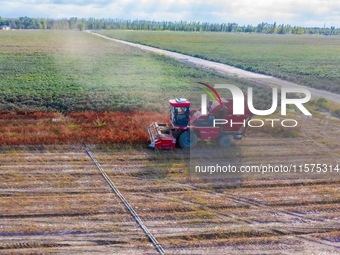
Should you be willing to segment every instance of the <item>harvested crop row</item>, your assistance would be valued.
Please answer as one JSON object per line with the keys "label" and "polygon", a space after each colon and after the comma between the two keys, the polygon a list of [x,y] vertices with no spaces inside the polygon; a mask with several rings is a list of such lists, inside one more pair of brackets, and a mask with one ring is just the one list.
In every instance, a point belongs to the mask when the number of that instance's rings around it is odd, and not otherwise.
{"label": "harvested crop row", "polygon": [[33,145],[56,144],[69,144],[90,143],[109,144],[107,143],[128,144],[144,144],[148,142],[149,138],[146,131],[147,126],[154,121],[166,121],[165,115],[161,114],[142,111],[134,111],[132,112],[81,112],[79,113],[73,112],[65,116],[65,115],[54,113],[29,112],[20,114],[16,113],[4,112],[0,113],[0,144],[5,145]]}

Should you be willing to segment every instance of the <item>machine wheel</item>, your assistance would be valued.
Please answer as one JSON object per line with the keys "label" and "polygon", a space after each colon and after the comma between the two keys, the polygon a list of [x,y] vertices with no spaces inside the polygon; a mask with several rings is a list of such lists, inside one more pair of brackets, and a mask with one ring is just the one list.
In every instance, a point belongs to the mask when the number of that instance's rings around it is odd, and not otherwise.
{"label": "machine wheel", "polygon": [[197,141],[197,135],[192,131],[187,131],[183,133],[182,133],[179,138],[179,144],[181,148],[192,148],[196,145]]}
{"label": "machine wheel", "polygon": [[229,147],[231,145],[232,141],[230,136],[228,135],[221,135],[219,139],[219,145],[222,147]]}

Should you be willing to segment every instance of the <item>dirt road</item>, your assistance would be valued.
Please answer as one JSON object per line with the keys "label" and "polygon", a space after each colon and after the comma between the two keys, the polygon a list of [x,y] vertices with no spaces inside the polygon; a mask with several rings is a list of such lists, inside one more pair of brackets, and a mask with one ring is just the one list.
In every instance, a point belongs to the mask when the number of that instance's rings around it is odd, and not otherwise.
{"label": "dirt road", "polygon": [[311,88],[294,83],[286,81],[270,76],[259,74],[247,71],[224,64],[206,60],[182,54],[160,49],[143,45],[115,39],[95,33],[88,31],[88,32],[103,38],[135,47],[137,47],[143,50],[149,51],[160,54],[163,54],[181,61],[188,64],[197,66],[202,68],[214,70],[220,73],[250,80],[262,85],[279,87],[296,87],[308,89],[311,93],[313,98],[323,97],[329,100],[340,103],[340,95],[325,91]]}

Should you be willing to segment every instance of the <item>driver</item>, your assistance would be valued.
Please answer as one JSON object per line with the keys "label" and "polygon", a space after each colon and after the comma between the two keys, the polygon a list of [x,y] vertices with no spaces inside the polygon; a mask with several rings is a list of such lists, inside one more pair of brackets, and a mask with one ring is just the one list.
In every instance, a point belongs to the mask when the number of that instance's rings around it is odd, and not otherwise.
{"label": "driver", "polygon": [[211,100],[209,100],[207,108],[207,110],[209,113],[212,109],[212,107],[213,101]]}

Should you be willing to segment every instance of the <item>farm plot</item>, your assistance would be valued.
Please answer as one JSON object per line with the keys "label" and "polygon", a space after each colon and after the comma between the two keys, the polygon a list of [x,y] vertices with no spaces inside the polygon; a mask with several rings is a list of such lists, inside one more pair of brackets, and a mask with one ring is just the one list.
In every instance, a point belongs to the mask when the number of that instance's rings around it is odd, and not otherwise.
{"label": "farm plot", "polygon": [[[72,150],[60,148],[53,151],[46,150],[32,152],[18,151],[9,151],[5,154],[1,153],[1,201],[0,248],[2,254],[44,254],[53,253],[57,250],[61,254],[75,254],[84,252],[102,254],[108,252],[138,254],[145,252],[154,252],[148,240],[134,222],[118,199],[110,192],[109,188],[86,154],[78,149]],[[109,248],[110,244],[116,248]]]}
{"label": "farm plot", "polygon": [[[304,254],[337,253],[340,248],[339,207],[339,178],[289,179],[262,178],[256,179],[204,179],[191,177],[188,171],[189,151],[178,149],[174,151],[156,151],[132,145],[118,148],[110,146],[88,145],[104,170],[168,254]],[[2,147],[0,158],[1,234],[0,246],[2,254],[44,254],[48,253],[65,254],[85,253],[94,254],[112,253],[125,254],[156,253],[155,249],[116,196],[110,190],[93,163],[80,146],[45,146],[19,149]],[[339,123],[328,121],[329,139],[334,141],[332,154],[319,138],[313,136],[319,129],[310,124],[316,121],[307,118],[301,131],[307,137],[277,139],[252,130],[246,139],[234,143],[223,159],[236,164],[250,165],[263,161],[264,157],[274,164],[317,161],[339,163]]]}
{"label": "farm plot", "polygon": [[26,112],[0,112],[0,144],[5,145],[35,145],[58,144],[73,144],[88,143],[111,144],[144,144],[148,142],[149,138],[145,130],[150,123],[154,121],[167,121],[165,115],[153,112],[139,111],[131,112],[73,112],[65,116],[60,113]]}
{"label": "farm plot", "polygon": [[[249,84],[235,79],[201,69],[188,66],[181,62],[159,54],[147,53],[136,48],[117,43],[85,33],[74,31],[10,31],[0,34],[1,47],[0,56],[0,111],[19,112],[56,112],[69,113],[73,111],[124,111],[141,110],[162,112],[168,109],[167,103],[170,98],[182,97],[191,99],[193,94],[199,98],[202,91],[197,82],[204,82],[212,84],[233,84],[240,87],[244,92]],[[265,109],[271,105],[271,91],[267,88],[252,85],[254,89],[254,102],[257,109]]]}
{"label": "farm plot", "polygon": [[156,55],[143,53],[138,50],[103,40],[84,33],[73,31],[10,31],[0,35],[1,46],[0,53],[0,85],[2,89],[0,93],[0,109],[14,111],[22,110],[51,111],[60,111],[64,112],[92,110],[92,111],[115,110],[158,109],[163,107],[157,99],[161,98],[165,101],[176,96],[179,91],[183,96],[187,96],[191,80],[193,76],[201,77],[199,71],[179,65],[168,59]]}
{"label": "farm plot", "polygon": [[104,30],[95,32],[114,38],[139,43],[185,54],[234,66],[245,70],[263,74],[267,74],[279,78],[315,88],[333,92],[340,93],[339,80],[340,82],[339,67],[340,63],[338,58],[336,57],[339,53],[340,38],[336,36],[332,37],[318,36],[309,36],[258,34],[216,33],[211,32],[195,33],[160,31],[131,31]]}
{"label": "farm plot", "polygon": [[[335,253],[339,251],[339,178],[334,177],[294,179],[261,178],[255,179],[210,179],[192,178],[188,170],[190,156],[189,151],[178,149],[174,151],[157,151],[146,148],[148,138],[145,127],[153,121],[166,121],[168,117],[163,111],[169,98],[190,95],[189,84],[206,77],[212,83],[223,83],[224,78],[185,67],[164,57],[141,53],[135,49],[122,47],[86,34],[67,31],[12,31],[2,42],[11,53],[1,52],[0,57],[18,56],[0,69],[3,85],[1,110],[8,109],[0,114],[1,139],[0,158],[0,254],[144,254],[155,254],[156,250],[120,201],[111,191],[94,164],[79,143],[90,143],[89,147],[108,175],[168,254],[273,254],[278,253],[301,254]],[[311,163],[340,164],[339,120],[313,112],[313,119],[293,114],[300,122],[298,133],[250,129],[248,138],[236,142],[227,150],[222,160],[238,165],[272,164]],[[33,82],[34,73],[51,78],[56,69],[57,81]],[[38,39],[22,46],[17,36],[31,39],[32,35]],[[208,144],[201,143],[202,153],[206,153]],[[47,112],[57,109],[68,113]],[[143,109],[130,111],[141,104]],[[159,82],[165,82],[168,86],[161,87]],[[58,104],[69,108],[60,110]],[[70,112],[74,108],[83,112]],[[41,106],[43,111],[33,111]],[[123,111],[98,111],[106,109]],[[52,61],[45,63],[45,56]],[[53,41],[54,47],[47,48]],[[140,69],[141,62],[146,69]]]}

